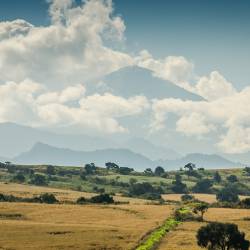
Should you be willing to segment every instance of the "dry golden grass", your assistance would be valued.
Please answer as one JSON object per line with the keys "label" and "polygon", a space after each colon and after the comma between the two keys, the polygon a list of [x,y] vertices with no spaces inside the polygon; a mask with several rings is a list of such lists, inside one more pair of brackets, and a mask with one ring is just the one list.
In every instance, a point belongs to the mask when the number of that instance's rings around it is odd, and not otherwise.
{"label": "dry golden grass", "polygon": [[[146,205],[144,200],[128,198],[116,196],[114,200],[125,201],[129,201],[129,204],[113,205],[82,205],[60,204],[53,205],[28,203],[0,203],[0,249],[37,249],[41,250],[46,249],[111,249],[132,249],[145,234],[159,225],[172,213],[173,206]],[[67,190],[63,190],[52,188],[15,184],[14,183],[6,184],[0,183],[0,193],[9,194],[21,197],[31,197],[45,192],[54,193],[59,200],[64,201],[75,201],[79,196],[91,197],[93,194]]]}
{"label": "dry golden grass", "polygon": [[[204,194],[200,193],[202,194],[195,193],[197,194],[192,194],[190,195],[195,195],[193,196],[201,201],[207,202],[208,203],[212,203],[217,201],[216,199],[216,195],[214,194]],[[167,194],[162,196],[164,200],[179,201],[181,201],[181,196],[184,194]],[[240,199],[246,198],[246,196],[240,196]]]}
{"label": "dry golden grass", "polygon": [[[185,222],[179,226],[173,231],[167,234],[162,241],[160,245],[159,250],[200,250],[203,248],[198,247],[196,243],[196,234],[198,229],[206,223],[196,222]],[[227,222],[234,223],[238,225],[240,230],[246,232],[246,238],[250,241],[250,222],[243,219],[250,216],[250,210],[246,209],[240,209],[218,208],[210,208],[206,214],[204,219],[207,221],[212,221]]]}
{"label": "dry golden grass", "polygon": [[[63,202],[75,202],[79,197],[84,196],[85,198],[89,198],[97,194],[93,193],[89,193],[70,190],[59,189],[55,188],[27,185],[12,183],[6,183],[0,182],[0,193],[11,195],[13,195],[17,197],[31,197],[40,195],[42,193],[52,193],[55,195],[57,199]],[[121,195],[118,195],[114,196],[114,201],[127,202],[134,204],[143,204],[148,203],[148,201],[141,199],[125,197],[119,196]]]}
{"label": "dry golden grass", "polygon": [[[0,249],[82,249],[129,249],[133,248],[142,236],[150,230],[156,227],[172,213],[172,206],[146,205],[133,205],[129,204],[123,205],[71,205],[65,204],[57,205],[22,203],[0,203]],[[10,214],[18,214],[22,216],[17,218],[8,218]]]}

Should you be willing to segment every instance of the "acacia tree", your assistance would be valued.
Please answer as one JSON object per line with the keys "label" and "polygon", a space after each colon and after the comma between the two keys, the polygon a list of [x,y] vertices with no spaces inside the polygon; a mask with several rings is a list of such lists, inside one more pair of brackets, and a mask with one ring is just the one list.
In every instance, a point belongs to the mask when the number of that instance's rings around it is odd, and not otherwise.
{"label": "acacia tree", "polygon": [[194,163],[189,163],[187,164],[183,167],[189,171],[193,171],[195,168],[196,167]]}
{"label": "acacia tree", "polygon": [[205,220],[202,218],[204,218],[204,214],[208,209],[208,205],[205,203],[199,203],[194,207],[193,212],[196,214],[200,213],[200,215],[201,221]]}
{"label": "acacia tree", "polygon": [[202,226],[198,231],[196,236],[197,238],[197,243],[200,247],[209,249],[210,250],[248,250],[249,248],[249,241],[245,239],[245,233],[238,230],[238,226],[236,224],[226,223],[212,222],[205,226]]}

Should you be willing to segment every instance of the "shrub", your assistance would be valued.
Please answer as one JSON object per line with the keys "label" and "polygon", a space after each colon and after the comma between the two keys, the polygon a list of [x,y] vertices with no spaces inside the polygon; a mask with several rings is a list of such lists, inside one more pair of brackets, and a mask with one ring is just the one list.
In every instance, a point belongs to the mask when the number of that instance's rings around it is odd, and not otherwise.
{"label": "shrub", "polygon": [[177,209],[176,209],[174,213],[174,216],[177,221],[189,221],[194,220],[194,216],[190,207],[181,207]]}
{"label": "shrub", "polygon": [[55,167],[51,165],[48,165],[46,171],[47,174],[50,175],[55,175],[56,173]]}
{"label": "shrub", "polygon": [[41,197],[39,197],[42,203],[53,204],[58,202],[58,201],[54,195],[54,194],[45,193],[41,195],[39,196]]}
{"label": "shrub", "polygon": [[34,174],[31,179],[30,183],[36,185],[41,186],[45,186],[47,185],[47,181],[45,176],[40,174]]}
{"label": "shrub", "polygon": [[235,190],[231,187],[226,187],[222,189],[217,193],[216,197],[218,201],[223,202],[232,202],[234,203],[239,201],[239,199],[238,195]]}
{"label": "shrub", "polygon": [[240,204],[241,207],[246,208],[250,208],[250,198],[246,198],[242,200],[241,200],[239,204]]}
{"label": "shrub", "polygon": [[196,198],[192,195],[188,194],[185,194],[181,196],[181,200],[185,202],[188,201],[194,200]]}
{"label": "shrub", "polygon": [[87,202],[86,198],[84,197],[79,197],[76,202],[78,204],[83,204]]}
{"label": "shrub", "polygon": [[211,180],[207,179],[201,179],[203,180],[199,180],[193,188],[193,191],[197,193],[210,193],[211,191],[212,184]]}
{"label": "shrub", "polygon": [[93,203],[105,203],[109,204],[114,203],[114,201],[113,197],[108,194],[102,194],[95,196],[91,197],[89,201]]}
{"label": "shrub", "polygon": [[13,181],[16,182],[22,183],[25,182],[25,176],[21,173],[19,172],[18,174],[13,177]]}
{"label": "shrub", "polygon": [[177,174],[175,176],[175,181],[172,182],[172,186],[171,188],[174,193],[185,193],[187,192],[187,188],[186,184],[182,183],[182,179],[181,175]]}
{"label": "shrub", "polygon": [[232,183],[233,183],[238,181],[238,179],[236,175],[231,175],[227,177],[227,181],[228,181]]}
{"label": "shrub", "polygon": [[219,249],[223,250],[227,249],[248,250],[249,248],[249,241],[245,239],[245,235],[242,231],[241,233],[238,229],[238,226],[234,224],[226,223],[212,222],[205,226],[203,226],[198,230],[197,235],[197,244],[201,247],[203,247],[209,249]]}

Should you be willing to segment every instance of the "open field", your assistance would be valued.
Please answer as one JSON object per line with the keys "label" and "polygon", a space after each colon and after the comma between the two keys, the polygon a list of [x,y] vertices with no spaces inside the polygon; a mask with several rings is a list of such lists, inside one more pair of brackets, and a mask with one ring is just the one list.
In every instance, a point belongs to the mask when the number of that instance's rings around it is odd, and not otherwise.
{"label": "open field", "polygon": [[[209,203],[213,203],[217,201],[216,199],[216,195],[214,194],[201,194],[195,193],[197,194],[191,193],[191,195],[192,195],[197,199],[201,201],[203,201]],[[182,194],[164,194],[166,195],[162,195],[162,196],[164,200],[175,201],[181,201],[181,198]],[[249,196],[239,196],[240,199],[244,199],[245,198]]]}
{"label": "open field", "polygon": [[[200,250],[203,248],[198,247],[196,243],[196,233],[199,228],[206,223],[196,222],[185,222],[179,226],[173,231],[167,234],[163,239],[159,247],[159,250]],[[240,230],[246,232],[246,239],[250,240],[250,224],[249,220],[245,220],[243,219],[250,216],[250,209],[240,209],[218,208],[209,208],[207,213],[205,214],[204,219],[207,221],[214,221],[227,222],[234,223],[238,225]]]}
{"label": "open field", "polygon": [[[40,195],[40,194],[48,192],[49,193],[53,193],[59,201],[64,202],[74,202],[80,197],[90,198],[91,197],[97,194],[95,193],[81,192],[77,191],[62,189],[46,187],[37,186],[20,184],[14,183],[4,183],[0,182],[0,193],[6,194],[9,195],[13,195],[17,197],[31,197]],[[128,202],[131,204],[142,204],[149,203],[150,201],[137,198],[124,197],[117,195],[113,197],[115,201],[124,202]]]}
{"label": "open field", "polygon": [[152,229],[156,227],[172,213],[172,206],[142,205],[135,205],[131,204],[127,205],[70,205],[66,204],[60,205],[36,204],[24,203],[0,203],[0,249],[97,249],[129,249],[133,248],[143,235]]}

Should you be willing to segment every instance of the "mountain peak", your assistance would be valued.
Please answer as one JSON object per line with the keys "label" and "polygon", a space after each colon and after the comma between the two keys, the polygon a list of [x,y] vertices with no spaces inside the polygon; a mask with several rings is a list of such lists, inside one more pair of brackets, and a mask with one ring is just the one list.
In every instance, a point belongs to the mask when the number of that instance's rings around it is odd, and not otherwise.
{"label": "mountain peak", "polygon": [[152,71],[148,69],[133,65],[122,68],[106,76],[102,81],[111,89],[114,94],[128,98],[129,97],[139,95],[143,95],[150,99],[176,98],[186,100],[190,100],[197,101],[204,100],[203,98],[180,87],[170,82],[171,81],[164,80],[154,76]]}

